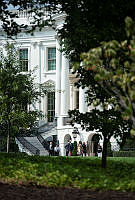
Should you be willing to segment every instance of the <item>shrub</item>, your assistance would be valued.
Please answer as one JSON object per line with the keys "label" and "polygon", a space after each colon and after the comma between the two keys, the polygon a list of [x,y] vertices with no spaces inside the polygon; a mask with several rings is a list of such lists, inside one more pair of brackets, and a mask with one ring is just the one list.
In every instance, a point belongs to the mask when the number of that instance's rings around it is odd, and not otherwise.
{"label": "shrub", "polygon": [[112,143],[108,142],[107,147],[107,155],[108,157],[112,157],[112,155],[111,144]]}
{"label": "shrub", "polygon": [[77,143],[78,142],[74,141],[73,146],[73,150],[72,154],[73,156],[77,156]]}
{"label": "shrub", "polygon": [[19,153],[0,153],[0,180],[12,183],[36,185],[38,186],[59,187],[66,187],[85,188],[95,190],[106,190],[111,191],[109,190],[130,191],[135,192],[135,158],[108,158],[108,164],[106,169],[101,168],[101,159],[96,157],[66,157],[58,156],[60,157],[38,156],[30,156]]}
{"label": "shrub", "polygon": [[135,157],[135,151],[114,151],[113,153],[113,157]]}

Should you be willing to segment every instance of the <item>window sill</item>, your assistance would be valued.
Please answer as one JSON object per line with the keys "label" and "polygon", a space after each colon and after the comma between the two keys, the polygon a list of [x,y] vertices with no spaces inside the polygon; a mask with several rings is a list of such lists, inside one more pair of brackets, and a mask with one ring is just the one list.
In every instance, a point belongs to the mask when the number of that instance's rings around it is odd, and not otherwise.
{"label": "window sill", "polygon": [[52,70],[44,72],[44,74],[56,74],[56,70]]}

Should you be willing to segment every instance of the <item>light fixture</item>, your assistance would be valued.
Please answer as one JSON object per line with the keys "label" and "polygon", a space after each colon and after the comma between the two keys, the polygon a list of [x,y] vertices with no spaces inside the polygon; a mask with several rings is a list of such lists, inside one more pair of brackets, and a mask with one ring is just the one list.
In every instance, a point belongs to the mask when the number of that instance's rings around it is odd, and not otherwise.
{"label": "light fixture", "polygon": [[75,126],[72,132],[73,137],[74,139],[77,138],[77,134],[79,134],[78,128],[76,127]]}

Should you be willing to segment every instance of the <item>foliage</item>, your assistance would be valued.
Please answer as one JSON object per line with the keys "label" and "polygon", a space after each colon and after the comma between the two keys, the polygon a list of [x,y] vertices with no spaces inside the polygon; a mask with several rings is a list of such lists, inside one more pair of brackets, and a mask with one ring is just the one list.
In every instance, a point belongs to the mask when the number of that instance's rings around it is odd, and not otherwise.
{"label": "foliage", "polygon": [[[104,157],[104,144],[106,150],[106,144],[109,140],[110,132],[112,136],[115,136],[115,131],[114,133],[109,130],[112,130],[114,128],[112,118],[116,121],[117,125],[116,128],[116,132],[118,131],[119,136],[121,136],[121,131],[127,123],[128,129],[127,134],[125,131],[125,136],[128,137],[130,131],[130,133],[134,134],[135,119],[134,114],[135,110],[135,101],[134,97],[135,89],[134,79],[135,73],[134,66],[134,62],[135,30],[135,24],[131,18],[127,17],[125,21],[126,21],[126,26],[127,40],[119,42],[120,41],[115,40],[108,42],[102,42],[100,46],[90,50],[88,53],[82,53],[80,58],[83,62],[83,66],[80,66],[80,63],[74,65],[75,69],[78,73],[79,82],[77,83],[78,87],[82,86],[88,88],[87,95],[88,93],[88,104],[94,107],[90,113],[86,113],[86,115],[82,115],[74,111],[74,117],[75,121],[80,123],[88,129],[90,130],[94,130],[94,128],[102,132],[104,138],[103,149],[103,155],[102,160]],[[104,130],[106,126],[109,126],[105,129],[109,132],[108,133]],[[123,124],[124,125],[122,129],[119,127]],[[132,131],[131,129],[132,124]]]}
{"label": "foliage", "polygon": [[[5,11],[7,5],[10,4],[14,6],[19,6],[18,9],[22,10],[27,8],[31,8],[31,11],[37,13],[34,17],[34,21],[35,25],[31,26],[32,30],[28,30],[29,32],[35,30],[35,26],[39,28],[39,30],[47,24],[49,25],[50,21],[47,22],[43,19],[44,11],[43,7],[49,9],[50,14],[57,12],[64,12],[66,13],[64,26],[59,30],[57,30],[59,35],[60,39],[64,40],[64,51],[70,56],[71,60],[78,60],[81,52],[85,51],[86,52],[91,48],[99,45],[102,40],[108,41],[111,39],[116,39],[119,41],[125,38],[124,23],[124,18],[128,15],[134,17],[134,7],[135,3],[133,0],[130,4],[128,0],[116,0],[112,2],[111,0],[107,1],[96,1],[91,0],[87,1],[74,0],[68,1],[69,0],[46,1],[35,1],[25,0],[19,3],[13,0],[11,1],[2,1],[1,14]],[[10,23],[6,23],[7,16],[9,11],[4,15],[0,15],[3,22],[3,27],[9,36],[18,33],[21,29],[12,19]],[[100,84],[95,84],[92,90],[96,88],[96,92],[92,93],[94,94],[98,93],[98,97],[100,97],[100,101],[105,104],[110,95],[110,101],[112,101],[112,95],[108,94],[105,89],[101,86],[99,87]],[[95,95],[95,103],[97,104],[99,100]],[[84,74],[79,73],[78,69],[78,75],[84,78]],[[98,14],[95,15],[95,9]],[[93,76],[92,76],[91,82],[92,84]],[[86,84],[84,82],[83,88]],[[92,85],[94,85],[94,80]],[[104,76],[104,73],[101,75]],[[88,75],[86,75],[89,79]]]}
{"label": "foliage", "polygon": [[90,0],[82,0],[84,1],[79,0],[75,1],[73,0],[67,1],[69,0],[61,0],[60,3],[62,7],[61,10],[67,14],[63,28],[58,31],[60,38],[62,38],[64,42],[64,47],[63,49],[66,53],[70,57],[73,62],[79,60],[81,52],[86,52],[90,49],[98,46],[102,40],[109,41],[113,39],[120,41],[124,39],[126,34],[124,28],[124,19],[128,16],[135,18],[134,8],[135,6],[135,2],[126,0],[116,0],[114,1],[110,0],[106,1]]}
{"label": "foliage", "polygon": [[131,191],[135,191],[135,186],[134,182],[135,176],[135,158],[108,158],[108,166],[106,170],[100,167],[100,158],[95,157],[89,157],[85,158],[81,157],[58,157],[28,156],[24,154],[12,154],[0,153],[0,180],[12,183],[21,184],[25,185],[25,183],[30,184],[41,186],[58,187],[70,187],[85,188],[95,190],[108,190]]}
{"label": "foliage", "polygon": [[102,134],[103,138],[103,143],[102,162],[102,167],[106,167],[106,166],[107,146],[111,138],[112,137],[117,138],[121,138],[121,140],[125,139],[125,138],[129,137],[131,126],[131,124],[123,120],[120,112],[116,111],[112,108],[113,109],[103,109],[105,110],[95,108],[90,111],[85,113],[81,113],[77,110],[69,111],[69,115],[72,119],[71,123],[73,124],[76,122],[80,124],[83,129],[86,129],[86,131],[95,131]]}
{"label": "foliage", "polygon": [[2,129],[0,130],[0,134],[2,135],[6,135],[7,137],[7,151],[9,151],[9,137],[14,137],[15,134],[21,127],[27,129],[25,128],[31,127],[36,120],[40,115],[40,112],[31,110],[30,105],[35,101],[37,101],[40,94],[39,89],[34,85],[32,75],[31,77],[31,72],[27,73],[22,73],[21,71],[21,67],[22,67],[19,61],[18,52],[12,44],[7,43],[5,47],[6,55],[1,57],[0,64],[0,118],[0,122]]}
{"label": "foliage", "polygon": [[[51,17],[52,13],[52,6],[55,7],[55,5],[53,1],[50,5],[49,2],[46,0],[42,1],[34,0],[25,0],[21,1],[11,0],[4,1],[6,0],[2,0],[0,3],[0,20],[2,21],[1,25],[3,29],[7,35],[7,37],[14,38],[12,37],[17,36],[18,33],[22,32],[22,30],[27,33],[31,32],[32,33],[37,27],[40,31],[43,27],[53,25],[53,21]],[[33,21],[30,22],[31,27],[30,25],[28,28],[28,25],[20,22],[21,23],[17,23],[18,13],[20,13],[24,10],[26,10],[26,11],[29,16],[33,15]],[[47,18],[45,20],[45,15],[46,11],[49,11],[48,14]],[[15,9],[19,12],[17,12],[11,11]],[[47,10],[46,8],[47,6]]]}
{"label": "foliage", "polygon": [[134,149],[135,151],[135,137],[131,137],[131,136],[128,138],[120,144],[120,150],[130,149],[128,150],[130,150]]}
{"label": "foliage", "polygon": [[77,156],[77,141],[74,141],[73,146],[72,156]]}
{"label": "foliage", "polygon": [[113,156],[113,153],[111,149],[111,142],[108,142],[107,147],[107,156],[109,157]]}
{"label": "foliage", "polygon": [[[126,16],[130,16],[135,18],[134,8],[135,6],[135,2],[126,0],[116,0],[114,1],[110,0],[106,1],[90,0],[55,0],[44,0],[40,1],[36,0],[23,0],[25,1],[8,0],[6,1],[2,0],[0,3],[0,19],[3,23],[2,26],[8,37],[13,36],[22,31],[27,32],[33,32],[36,28],[39,30],[46,26],[52,26],[56,28],[52,15],[56,13],[66,13],[65,18],[65,22],[63,26],[60,30],[56,30],[63,43],[64,39],[64,47],[63,49],[70,58],[75,61],[79,59],[81,52],[87,52],[91,48],[98,46],[100,42],[104,40],[107,41],[114,39],[119,40],[123,40],[125,37],[124,24],[124,20]],[[19,11],[27,10],[28,14],[34,13],[34,17],[30,27],[26,26],[28,25],[22,24],[18,25],[14,19],[14,17],[17,17],[17,14],[13,12],[9,9],[11,6]],[[46,10],[47,12],[47,18],[45,18]]]}
{"label": "foliage", "polygon": [[113,153],[113,157],[135,157],[135,151],[114,151]]}
{"label": "foliage", "polygon": [[[118,110],[122,113],[122,117],[124,120],[128,120],[132,121],[133,125],[133,129],[130,133],[134,133],[135,119],[134,115],[135,109],[135,88],[134,79],[135,75],[134,66],[135,61],[134,56],[135,36],[134,38],[135,32],[135,28],[134,30],[135,24],[131,18],[127,17],[125,21],[126,21],[126,26],[127,40],[120,42],[115,40],[108,42],[102,42],[100,47],[92,49],[87,53],[83,53],[81,56],[85,69],[89,70],[93,72],[94,80],[97,81],[101,88],[111,97],[107,99],[107,104],[112,104],[114,109]],[[101,103],[100,99],[97,100],[97,105]]]}

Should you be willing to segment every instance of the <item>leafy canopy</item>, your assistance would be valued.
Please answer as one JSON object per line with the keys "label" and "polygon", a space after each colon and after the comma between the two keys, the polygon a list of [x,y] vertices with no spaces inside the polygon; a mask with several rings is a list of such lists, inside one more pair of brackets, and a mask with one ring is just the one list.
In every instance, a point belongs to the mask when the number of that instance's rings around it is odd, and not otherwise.
{"label": "leafy canopy", "polygon": [[[107,94],[113,98],[108,99],[108,103],[111,102],[115,110],[119,110],[122,114],[123,120],[131,120],[133,124],[133,129],[135,129],[135,73],[135,69],[134,71],[135,61],[135,24],[131,18],[127,17],[125,21],[126,22],[126,26],[127,40],[121,41],[114,40],[107,42],[101,42],[101,46],[92,49],[87,53],[82,53],[81,58],[83,61],[84,67],[86,71],[91,71],[93,75],[94,79]],[[99,98],[97,103],[102,103]],[[75,68],[78,66],[76,64]]]}
{"label": "leafy canopy", "polygon": [[5,57],[4,55],[3,55],[0,61],[0,114],[0,122],[1,124],[5,124],[9,122],[13,125],[11,126],[22,127],[31,127],[34,122],[36,119],[40,114],[39,112],[31,110],[31,104],[38,100],[40,94],[38,86],[33,83],[33,80],[31,72],[25,73],[21,72],[22,67],[19,61],[18,51],[14,46],[13,44],[9,44],[7,43],[5,47],[6,53]]}

